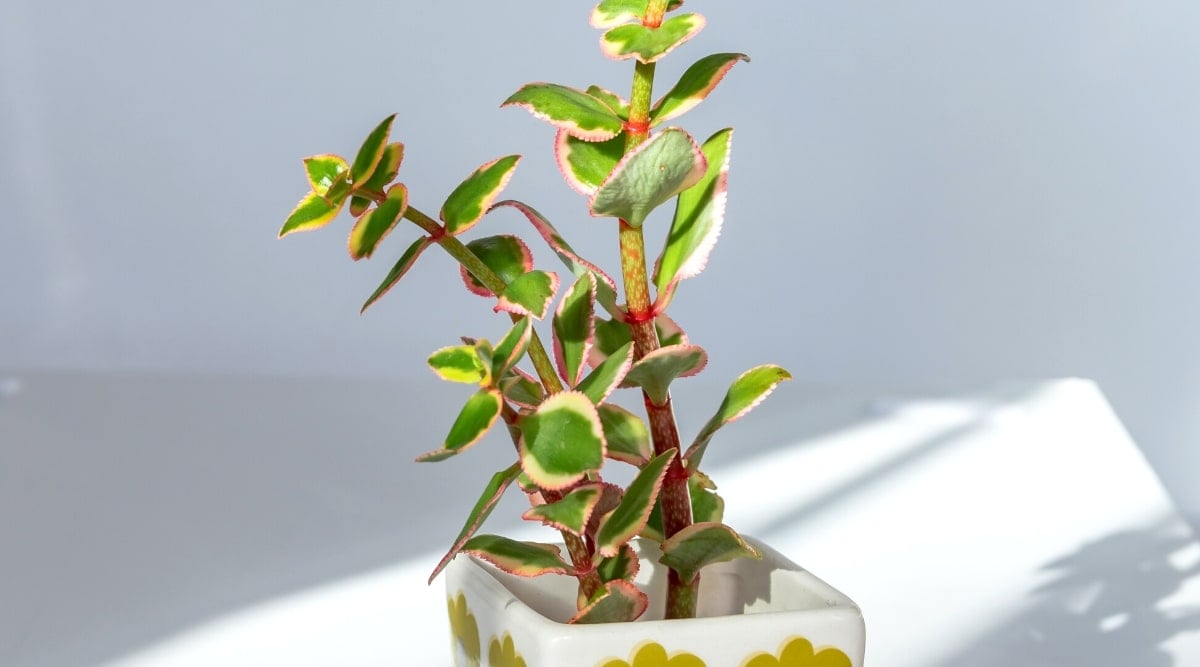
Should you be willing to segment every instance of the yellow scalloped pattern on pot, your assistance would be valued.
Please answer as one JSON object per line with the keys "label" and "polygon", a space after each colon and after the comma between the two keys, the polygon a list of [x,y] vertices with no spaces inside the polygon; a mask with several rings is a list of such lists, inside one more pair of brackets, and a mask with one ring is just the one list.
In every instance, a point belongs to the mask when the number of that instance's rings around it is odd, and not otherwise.
{"label": "yellow scalloped pattern on pot", "polygon": [[502,640],[498,637],[493,637],[489,643],[488,660],[489,667],[527,667],[525,660],[516,650],[512,637],[506,632]]}
{"label": "yellow scalloped pattern on pot", "polygon": [[465,596],[461,591],[456,597],[447,599],[448,612],[453,640],[452,648],[456,649],[461,648],[469,664],[475,667],[480,666],[481,656],[481,646],[478,626],[475,616],[470,613]]}
{"label": "yellow scalloped pattern on pot", "polygon": [[793,637],[782,646],[778,656],[767,653],[760,653],[749,658],[741,667],[852,667],[852,662],[848,656],[840,650],[832,647],[817,651],[809,640],[801,637]]}
{"label": "yellow scalloped pattern on pot", "polygon": [[617,658],[602,663],[597,667],[707,667],[704,661],[691,653],[679,652],[669,656],[667,650],[662,645],[655,642],[650,642],[641,645],[630,661]]}

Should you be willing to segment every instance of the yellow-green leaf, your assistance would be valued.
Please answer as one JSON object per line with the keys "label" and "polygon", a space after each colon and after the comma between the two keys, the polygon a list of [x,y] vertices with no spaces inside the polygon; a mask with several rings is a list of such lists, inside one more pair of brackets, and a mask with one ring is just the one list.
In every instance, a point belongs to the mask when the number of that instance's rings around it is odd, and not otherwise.
{"label": "yellow-green leaf", "polygon": [[607,445],[607,454],[609,458],[632,464],[640,468],[650,461],[653,453],[649,431],[642,419],[622,407],[611,404],[605,404],[598,407]]}
{"label": "yellow-green leaf", "polygon": [[668,466],[677,454],[677,450],[672,449],[651,460],[638,474],[628,487],[617,508],[601,521],[596,538],[597,551],[603,556],[610,557],[617,555],[621,547],[627,543],[643,529],[657,500]]}
{"label": "yellow-green leaf", "polygon": [[596,280],[592,274],[586,273],[569,289],[560,302],[552,322],[555,359],[560,375],[570,388],[574,388],[581,382],[586,366],[585,362],[594,341],[595,331],[594,309],[596,290]]}
{"label": "yellow-green leaf", "polygon": [[643,63],[654,63],[696,35],[705,27],[706,21],[701,14],[690,13],[669,18],[656,28],[637,23],[617,26],[606,32],[601,41],[601,50],[608,57],[618,60],[634,58]]}
{"label": "yellow-green leaf", "polygon": [[383,120],[368,136],[359,149],[351,169],[351,180],[357,190],[372,176],[380,162],[386,149],[388,140],[396,114],[392,114]]}
{"label": "yellow-green leaf", "polygon": [[339,156],[330,154],[310,156],[304,159],[304,165],[310,185],[311,191],[316,194],[324,197],[335,184],[345,180],[349,172],[349,166],[345,159]]}
{"label": "yellow-green leaf", "polygon": [[655,208],[700,181],[706,173],[707,164],[700,146],[682,129],[668,128],[650,138],[629,154],[617,165],[608,178],[592,195],[590,206],[592,216],[603,217],[610,216],[622,219],[634,227],[640,227],[646,218]]}
{"label": "yellow-green leaf", "polygon": [[528,542],[520,542],[494,535],[480,535],[471,539],[463,546],[462,551],[480,558],[510,574],[525,577],[533,577],[546,574],[568,574],[574,571],[561,557],[559,548],[553,545]]}
{"label": "yellow-green leaf", "polygon": [[401,184],[397,184],[388,190],[385,200],[362,216],[353,227],[348,240],[348,247],[351,258],[357,260],[371,257],[381,241],[393,230],[404,214],[408,206],[407,188]]}
{"label": "yellow-green leaf", "polygon": [[558,530],[582,536],[602,495],[603,485],[597,482],[582,485],[573,489],[561,499],[555,502],[536,506],[524,513],[523,518],[532,521],[539,521]]}
{"label": "yellow-green leaf", "polygon": [[567,622],[571,624],[590,624],[632,622],[641,616],[648,607],[648,597],[636,586],[622,579],[606,582],[604,593],[580,611]]}
{"label": "yellow-green leaf", "polygon": [[558,84],[532,83],[521,88],[503,103],[501,107],[514,106],[525,108],[538,118],[544,120],[584,141],[605,141],[613,138],[623,130],[623,120],[603,101],[583,91]]}
{"label": "yellow-green leaf", "polygon": [[483,389],[470,398],[460,413],[447,435],[442,448],[425,454],[417,458],[417,462],[434,462],[441,461],[461,453],[476,444],[486,435],[502,412],[503,400],[498,389]]}
{"label": "yellow-green leaf", "polygon": [[333,203],[328,201],[318,194],[309,192],[299,203],[289,215],[279,233],[279,238],[283,238],[291,233],[316,229],[324,226],[334,219],[341,210],[344,200]]}
{"label": "yellow-green leaf", "polygon": [[696,523],[681,530],[663,543],[660,562],[676,571],[685,582],[691,582],[704,566],[744,557],[756,559],[761,559],[761,555],[730,527],[719,523]]}
{"label": "yellow-green leaf", "polygon": [[590,400],[579,392],[567,391],[551,395],[531,414],[522,416],[519,425],[522,435],[519,447],[523,472],[540,487],[552,490],[561,490],[578,482],[589,473],[599,470],[603,464],[606,448],[603,429],[598,412]]}
{"label": "yellow-green leaf", "polygon": [[707,365],[708,357],[704,349],[694,345],[676,345],[660,348],[650,353],[634,364],[625,377],[623,386],[640,386],[655,405],[664,405],[669,395],[669,387],[676,378],[696,375]]}
{"label": "yellow-green leaf", "polygon": [[723,426],[740,418],[762,402],[782,382],[792,379],[791,374],[783,368],[773,365],[763,365],[751,369],[740,376],[731,386],[717,411],[703,427],[692,445],[686,452],[688,470],[694,471],[698,469],[706,449],[714,434]]}
{"label": "yellow-green leaf", "polygon": [[429,237],[422,237],[411,244],[379,286],[367,300],[361,308],[360,313],[364,312],[395,286],[413,266],[421,254],[433,243]]}
{"label": "yellow-green leaf", "polygon": [[453,382],[487,385],[491,377],[491,370],[479,357],[477,350],[474,345],[462,345],[443,348],[436,351],[429,357],[428,364],[442,379]]}
{"label": "yellow-green leaf", "polygon": [[556,273],[535,270],[524,274],[511,282],[500,297],[494,309],[497,312],[503,311],[520,316],[531,316],[539,320],[544,319],[548,312],[550,304],[558,288],[559,280]]}
{"label": "yellow-green leaf", "polygon": [[740,61],[748,62],[750,57],[740,53],[719,53],[702,58],[689,68],[671,90],[666,93],[652,108],[650,118],[652,127],[680,116],[700,104],[716,87],[735,64]]}
{"label": "yellow-green leaf", "polygon": [[466,179],[452,192],[443,205],[439,216],[445,222],[447,232],[452,235],[459,235],[476,225],[483,217],[509,182],[521,158],[519,155],[510,155],[482,165]]}

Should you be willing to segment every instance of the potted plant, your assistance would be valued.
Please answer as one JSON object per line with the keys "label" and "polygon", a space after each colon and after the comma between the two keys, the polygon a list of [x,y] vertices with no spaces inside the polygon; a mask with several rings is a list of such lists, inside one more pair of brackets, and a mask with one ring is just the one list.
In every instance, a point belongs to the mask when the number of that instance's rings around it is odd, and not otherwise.
{"label": "potted plant", "polygon": [[[525,108],[554,127],[556,159],[568,185],[586,197],[586,211],[617,229],[621,266],[613,275],[583,258],[536,208],[500,198],[521,157],[505,156],[481,165],[448,195],[436,218],[413,205],[406,186],[397,181],[405,146],[389,140],[396,116],[387,117],[370,133],[352,161],[329,153],[304,159],[311,190],[287,218],[279,236],[325,226],[346,207],[356,219],[347,242],[352,259],[370,258],[404,219],[422,230],[363,306],[364,312],[396,285],[426,250],[435,244],[459,262],[462,284],[508,320],[493,339],[467,338],[432,353],[427,363],[440,378],[474,387],[440,447],[416,458],[424,464],[462,455],[502,421],[514,446],[514,462],[488,482],[453,544],[429,579],[444,571],[457,665],[644,667],[809,665],[861,667],[864,635],[861,613],[849,599],[765,546],[722,523],[724,502],[701,467],[706,449],[719,428],[743,416],[791,375],[776,365],[757,366],[737,378],[709,421],[686,447],[676,424],[670,390],[673,381],[702,372],[708,357],[667,314],[682,282],[702,272],[724,223],[732,129],[721,130],[702,143],[671,123],[704,100],[745,54],[719,53],[699,59],[656,102],[653,93],[656,62],[705,28],[703,15],[680,11],[683,0],[602,0],[590,15],[606,57],[634,62],[632,94],[628,101],[609,90],[533,82],[517,90],[502,106]],[[558,530],[558,544],[523,542],[478,531],[501,497],[515,487],[531,501],[524,518]],[[466,238],[490,213],[511,211],[525,218],[567,269],[560,274],[536,264],[528,243],[511,234]],[[674,217],[653,233],[666,239],[652,268],[647,261],[645,234],[650,213],[674,199]],[[645,419],[610,401],[619,388],[642,393]],[[637,468],[627,486],[612,483],[605,462]]]}

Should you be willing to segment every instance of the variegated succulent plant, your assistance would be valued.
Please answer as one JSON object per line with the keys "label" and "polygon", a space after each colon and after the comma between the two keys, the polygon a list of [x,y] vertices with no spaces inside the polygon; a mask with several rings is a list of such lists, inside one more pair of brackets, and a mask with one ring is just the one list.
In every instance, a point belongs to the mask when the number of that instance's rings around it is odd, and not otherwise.
{"label": "variegated succulent plant", "polygon": [[[493,475],[430,581],[459,553],[470,553],[518,576],[563,575],[579,579],[578,611],[573,623],[634,621],[648,608],[648,597],[633,583],[640,564],[630,542],[638,535],[658,541],[670,572],[665,614],[670,619],[694,616],[701,569],[710,563],[759,555],[722,519],[724,504],[700,466],[709,441],[721,427],[748,412],[790,375],[776,365],[757,366],[736,379],[715,413],[686,450],[682,447],[669,391],[674,380],[698,374],[708,362],[705,350],[691,342],[666,312],[682,282],[703,270],[724,223],[732,129],[721,130],[701,144],[681,128],[664,126],[704,101],[745,54],[723,52],[702,58],[684,72],[676,84],[652,104],[656,62],[698,34],[706,24],[700,13],[677,13],[683,0],[603,0],[592,11],[591,24],[603,32],[601,50],[611,59],[635,61],[631,100],[593,85],[584,89],[546,83],[528,84],[503,104],[524,108],[557,129],[553,150],[568,185],[586,197],[589,215],[612,220],[621,247],[621,284],[576,252],[537,209],[515,200],[498,201],[521,158],[514,154],[481,165],[447,197],[436,220],[411,204],[408,189],[398,180],[404,145],[388,141],[397,116],[389,116],[371,132],[352,161],[328,153],[304,160],[311,190],[287,218],[279,236],[325,226],[348,204],[355,221],[348,241],[352,259],[370,258],[403,219],[422,230],[363,306],[364,311],[395,286],[429,246],[438,245],[460,263],[463,284],[509,318],[513,325],[494,342],[470,338],[432,353],[427,362],[443,380],[476,386],[439,448],[416,458],[420,463],[444,460],[469,450],[502,419],[516,449],[513,465]],[[532,503],[523,518],[557,528],[567,549],[477,533],[500,499],[515,482]],[[569,271],[570,283],[536,265],[527,243],[512,234],[463,239],[489,215],[504,208],[522,214]],[[643,233],[651,212],[674,199],[674,220],[658,232],[666,241],[652,272],[647,265]],[[641,390],[646,420],[609,400],[619,388]],[[638,468],[627,487],[605,481],[606,459]],[[548,319],[549,352],[534,324]]]}

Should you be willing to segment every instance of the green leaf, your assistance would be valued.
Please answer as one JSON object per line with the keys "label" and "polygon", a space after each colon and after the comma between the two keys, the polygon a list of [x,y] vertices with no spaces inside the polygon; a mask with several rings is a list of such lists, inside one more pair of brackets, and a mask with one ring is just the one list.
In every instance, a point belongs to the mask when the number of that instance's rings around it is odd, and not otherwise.
{"label": "green leaf", "polygon": [[358,151],[351,170],[351,180],[354,185],[355,189],[362,187],[370,176],[374,173],[382,158],[387,147],[387,143],[396,114],[392,114],[383,120],[368,136]]}
{"label": "green leaf", "polygon": [[623,60],[636,57],[641,63],[654,63],[696,35],[705,27],[706,21],[701,14],[690,13],[673,17],[665,21],[657,28],[648,27],[639,23],[621,25],[613,28],[606,32],[601,40],[601,50],[608,57],[617,60]]}
{"label": "green leaf", "polygon": [[523,471],[540,487],[551,490],[561,490],[581,480],[586,474],[599,470],[603,464],[606,449],[602,425],[596,408],[586,396],[578,392],[568,391],[551,395],[532,414],[524,415],[519,421],[522,437],[519,447]]}
{"label": "green leaf", "polygon": [[447,232],[452,235],[459,235],[476,225],[483,217],[510,180],[521,158],[519,155],[510,155],[482,165],[455,189],[446,200],[440,212],[440,219],[446,223]]}
{"label": "green leaf", "polygon": [[592,274],[585,272],[575,283],[562,299],[553,319],[553,338],[555,358],[560,375],[569,387],[573,388],[580,383],[586,366],[585,362],[594,341],[594,310],[596,287],[596,280]]}
{"label": "green leaf", "polygon": [[626,409],[609,403],[598,407],[607,445],[607,454],[609,458],[631,464],[640,468],[650,461],[653,453],[649,431],[642,419]]}
{"label": "green leaf", "polygon": [[658,294],[657,308],[664,309],[668,306],[680,281],[697,276],[703,271],[720,234],[725,216],[727,197],[727,188],[733,129],[726,129],[718,132],[705,142],[703,149],[708,166],[705,176],[695,185],[681,193],[678,197],[674,219],[663,251],[655,265],[654,280]]}
{"label": "green leaf", "polygon": [[648,596],[634,585],[624,580],[615,580],[606,583],[606,590],[603,594],[580,611],[567,622],[571,624],[592,624],[630,622],[640,617],[648,607]]}
{"label": "green leaf", "polygon": [[749,57],[740,53],[718,53],[700,59],[687,70],[673,88],[669,91],[655,104],[650,113],[650,123],[654,126],[678,117],[694,108],[706,99],[737,62],[742,61],[749,62]]}
{"label": "green leaf", "polygon": [[308,193],[291,212],[280,231],[278,237],[282,238],[294,232],[305,231],[319,228],[324,226],[334,219],[341,210],[344,200],[331,203],[318,194],[314,193]]}
{"label": "green leaf", "polygon": [[662,544],[662,555],[659,561],[677,572],[685,582],[691,582],[704,566],[745,557],[761,560],[761,555],[730,527],[719,523],[696,523],[676,533]]}
{"label": "green leaf", "polygon": [[743,374],[732,384],[719,408],[702,429],[686,454],[687,465],[690,471],[698,470],[701,460],[712,437],[723,426],[736,420],[747,413],[763,401],[780,383],[792,379],[791,374],[783,368],[773,365],[763,365],[751,369]]}
{"label": "green leaf", "polygon": [[386,199],[375,208],[362,216],[353,227],[348,240],[349,255],[356,261],[365,258],[370,258],[381,241],[391,232],[402,217],[408,206],[407,188],[401,184],[397,184],[388,190]]}
{"label": "green leaf", "polygon": [[596,538],[597,551],[603,556],[610,557],[617,555],[621,547],[627,543],[643,529],[655,505],[664,478],[669,465],[677,454],[677,450],[672,449],[651,460],[638,474],[630,484],[616,509],[601,521]]}
{"label": "green leaf", "polygon": [[676,378],[693,376],[701,372],[708,362],[707,354],[702,348],[692,345],[677,345],[661,348],[650,353],[634,364],[626,376],[622,386],[640,386],[655,405],[665,405],[669,395],[669,387]]}
{"label": "green leaf", "polygon": [[[508,285],[533,268],[533,257],[527,245],[518,237],[511,235],[498,235],[476,239],[466,244],[469,249]],[[468,290],[477,295],[485,297],[496,296],[464,267],[460,266],[460,274]]]}
{"label": "green leaf", "polygon": [[371,204],[371,200],[365,197],[355,195],[350,198],[350,212],[353,217],[359,217],[368,210]]}
{"label": "green leaf", "polygon": [[621,383],[625,378],[633,364],[633,343],[629,342],[605,358],[583,381],[578,384],[577,389],[584,394],[598,406],[602,404]]}
{"label": "green leaf", "polygon": [[476,348],[472,345],[463,345],[443,348],[436,351],[428,358],[428,364],[442,379],[453,382],[485,385],[489,384],[491,377],[490,368],[480,359]]}
{"label": "green leaf", "polygon": [[625,137],[623,133],[607,141],[595,142],[586,142],[572,136],[564,130],[560,130],[556,135],[555,149],[556,161],[567,183],[579,193],[590,196],[608,177],[625,153]]}
{"label": "green leaf", "polygon": [[615,93],[596,85],[592,85],[586,89],[586,93],[602,101],[615,113],[624,120],[627,120],[630,112],[630,103]]}
{"label": "green leaf", "polygon": [[433,242],[429,237],[423,237],[413,242],[393,267],[381,284],[362,306],[360,314],[367,310],[401,280],[412,267],[420,256]]}
{"label": "green leaf", "polygon": [[520,467],[518,462],[505,470],[495,474],[477,501],[466,522],[449,550],[437,565],[430,576],[427,583],[431,583],[446,566],[457,554],[490,515],[506,490],[520,473]]}
{"label": "green leaf", "polygon": [[479,442],[492,427],[502,412],[503,400],[498,389],[483,389],[469,399],[451,428],[441,449],[432,451],[417,458],[417,462],[438,462],[457,455]]}
{"label": "green leaf", "polygon": [[530,318],[524,317],[518,319],[511,328],[495,347],[492,365],[492,377],[503,377],[520,359],[524,355],[531,340],[532,328]]}
{"label": "green leaf", "polygon": [[662,543],[666,538],[662,512],[661,501],[656,503],[643,529],[639,532],[639,536],[652,541]]}
{"label": "green leaf", "polygon": [[623,120],[603,101],[583,91],[557,84],[533,83],[524,86],[505,101],[501,107],[516,106],[527,109],[536,117],[557,127],[584,141],[607,141],[623,131]]}
{"label": "green leaf", "polygon": [[543,386],[533,378],[518,368],[512,368],[509,375],[501,381],[501,388],[505,398],[521,407],[532,409],[541,404],[545,396]]}
{"label": "green leaf", "polygon": [[335,184],[345,181],[349,171],[349,166],[345,159],[339,156],[330,154],[325,154],[308,157],[303,160],[311,191],[316,194],[325,197],[330,190]]}
{"label": "green leaf", "polygon": [[[590,20],[592,27],[602,29],[611,27],[632,21],[642,21],[647,13],[649,0],[603,0],[594,9]],[[670,0],[667,7],[667,11],[675,10],[683,4],[683,0]]]}
{"label": "green leaf", "polygon": [[604,583],[617,580],[624,580],[630,582],[636,577],[640,569],[640,560],[636,552],[630,545],[626,544],[622,547],[617,555],[609,558],[601,558],[597,566],[597,572]]}
{"label": "green leaf", "polygon": [[558,288],[559,280],[555,273],[533,270],[519,277],[511,282],[500,297],[494,310],[507,312],[520,316],[531,316],[539,320],[544,319],[548,312],[550,304]]}
{"label": "green leaf", "polygon": [[575,571],[561,557],[559,548],[553,545],[516,541],[495,535],[480,535],[471,539],[463,546],[462,550],[486,561],[506,572],[517,576],[532,577],[548,574],[570,574]]}
{"label": "green leaf", "polygon": [[689,477],[689,492],[692,504],[693,521],[697,523],[708,522],[721,522],[723,518],[725,505],[724,500],[715,492],[717,487],[711,478],[697,470],[692,472]]}
{"label": "green leaf", "polygon": [[698,182],[705,174],[707,165],[701,147],[685,132],[677,128],[668,128],[646,141],[624,158],[592,196],[590,207],[593,216],[602,217],[607,216],[621,218],[634,227],[640,227],[646,218],[655,208]]}
{"label": "green leaf", "polygon": [[371,175],[361,186],[362,190],[382,192],[397,177],[404,155],[404,144],[396,142],[386,146],[380,160]]}
{"label": "green leaf", "polygon": [[[596,343],[592,351],[589,361],[593,366],[598,366],[608,357],[620,350],[624,346],[632,342],[632,332],[628,324],[618,319],[599,319],[596,324]],[[659,314],[654,320],[661,347],[684,344],[688,344],[688,339],[686,335],[677,323],[665,314]]]}
{"label": "green leaf", "polygon": [[539,521],[558,530],[582,536],[603,492],[603,486],[599,483],[592,483],[577,487],[557,502],[536,506],[524,513],[523,518],[532,521]]}

